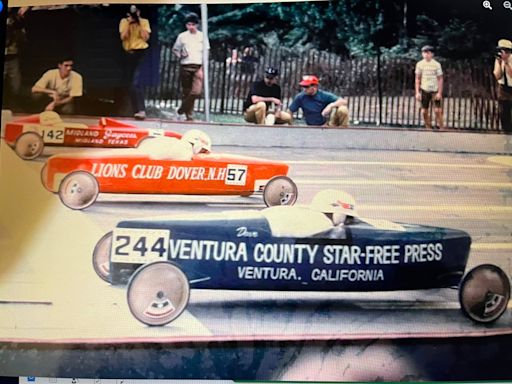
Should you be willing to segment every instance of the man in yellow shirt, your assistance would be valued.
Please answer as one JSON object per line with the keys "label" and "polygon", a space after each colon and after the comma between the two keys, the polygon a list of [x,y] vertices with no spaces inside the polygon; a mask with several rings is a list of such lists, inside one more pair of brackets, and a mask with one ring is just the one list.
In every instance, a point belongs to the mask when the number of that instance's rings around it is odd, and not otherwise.
{"label": "man in yellow shirt", "polygon": [[126,84],[130,84],[130,93],[131,103],[135,118],[142,119],[146,117],[143,91],[140,80],[141,63],[149,46],[148,42],[151,31],[149,20],[140,17],[140,10],[134,5],[132,5],[129,12],[125,18],[121,19],[119,26],[119,32],[125,54],[124,80]]}
{"label": "man in yellow shirt", "polygon": [[75,108],[74,104],[75,98],[81,97],[83,92],[83,80],[80,74],[72,70],[74,63],[70,57],[65,56],[58,61],[58,68],[46,71],[36,83],[31,87],[32,95],[37,104],[42,103],[45,111],[55,111],[62,114],[71,114],[75,113]]}

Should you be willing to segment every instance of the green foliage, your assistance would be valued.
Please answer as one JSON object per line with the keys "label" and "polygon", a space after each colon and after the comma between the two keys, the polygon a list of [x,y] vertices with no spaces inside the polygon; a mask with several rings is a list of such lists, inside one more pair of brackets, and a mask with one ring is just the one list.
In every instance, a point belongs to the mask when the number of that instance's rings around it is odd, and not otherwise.
{"label": "green foliage", "polygon": [[[323,50],[349,57],[361,57],[375,55],[379,46],[384,56],[418,58],[419,47],[428,43],[438,48],[436,53],[441,56],[455,58],[479,56],[479,52],[486,51],[490,38],[479,26],[477,22],[454,17],[448,19],[441,14],[435,15],[421,13],[408,20],[409,25],[405,24],[407,6],[418,5],[409,0],[333,0],[329,1],[209,5],[208,9],[209,13],[209,34],[212,50],[222,48],[229,49],[252,45],[262,51],[266,47],[277,48],[287,48],[298,53],[311,49]],[[198,5],[168,5],[160,7],[160,41],[173,42],[177,35],[184,30],[184,15],[188,12],[193,11],[199,14],[200,10]]]}

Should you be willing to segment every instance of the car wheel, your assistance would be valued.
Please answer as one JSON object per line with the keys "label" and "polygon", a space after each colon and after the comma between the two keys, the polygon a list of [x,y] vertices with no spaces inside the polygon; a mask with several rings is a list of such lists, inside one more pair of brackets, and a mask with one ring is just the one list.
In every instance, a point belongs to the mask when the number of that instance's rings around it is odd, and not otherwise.
{"label": "car wheel", "polygon": [[40,176],[42,184],[45,189],[50,192],[54,192],[48,186],[46,182],[47,180],[47,175],[48,167],[46,163],[45,163],[42,168],[41,171]]}
{"label": "car wheel", "polygon": [[89,173],[84,171],[76,171],[67,175],[60,184],[58,193],[63,204],[72,209],[77,210],[85,209],[94,203],[98,196],[99,192],[99,186],[95,177]]}
{"label": "car wheel", "polygon": [[19,136],[15,143],[14,149],[16,154],[21,158],[25,160],[31,160],[36,158],[42,154],[44,147],[44,143],[42,137],[38,134],[34,132],[26,132]]}
{"label": "car wheel", "polygon": [[175,319],[183,312],[187,305],[189,300],[190,290],[188,279],[179,267],[172,263],[167,261],[160,261],[147,264],[139,268],[132,276],[128,284],[127,295],[128,306],[133,316],[142,323],[152,326],[162,326],[169,323]]}
{"label": "car wheel", "polygon": [[472,269],[462,278],[459,288],[459,299],[462,311],[468,317],[474,321],[480,323],[490,323],[500,318],[507,308],[510,297],[510,282],[508,277],[502,269],[492,264],[483,264]]}
{"label": "car wheel", "polygon": [[94,270],[99,277],[103,280],[110,283],[110,254],[112,242],[112,232],[108,232],[98,241],[94,249],[93,254],[92,261]]}
{"label": "car wheel", "polygon": [[268,207],[272,206],[281,205],[293,205],[297,200],[298,193],[298,189],[296,185],[289,177],[285,176],[276,176],[269,181],[265,186],[263,193],[263,198],[265,203]]}

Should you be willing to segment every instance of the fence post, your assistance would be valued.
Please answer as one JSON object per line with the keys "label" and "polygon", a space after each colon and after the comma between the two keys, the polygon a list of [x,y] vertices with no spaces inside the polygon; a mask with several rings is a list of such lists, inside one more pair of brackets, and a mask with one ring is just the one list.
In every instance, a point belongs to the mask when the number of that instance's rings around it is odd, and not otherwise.
{"label": "fence post", "polygon": [[210,120],[210,100],[209,77],[209,43],[207,47],[206,41],[209,41],[208,36],[208,22],[207,3],[201,3],[201,21],[203,34],[203,60],[204,82],[204,101],[205,119],[208,123]]}
{"label": "fence post", "polygon": [[[224,59],[222,64],[223,74],[222,72],[221,92],[221,96],[220,113],[222,114],[224,113],[225,103],[225,95],[226,77],[227,65],[227,61],[228,60]],[[227,46],[225,43],[222,45],[223,53],[223,59],[227,52]]]}
{"label": "fence post", "polygon": [[378,127],[381,124],[382,120],[382,96],[381,75],[381,51],[380,46],[377,46],[377,81],[378,93],[379,117],[377,123]]}

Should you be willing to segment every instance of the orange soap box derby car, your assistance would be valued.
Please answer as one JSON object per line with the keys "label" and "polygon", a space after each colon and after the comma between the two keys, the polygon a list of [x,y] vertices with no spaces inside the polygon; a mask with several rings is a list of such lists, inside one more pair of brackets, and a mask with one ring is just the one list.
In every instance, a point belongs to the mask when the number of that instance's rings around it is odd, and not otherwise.
{"label": "orange soap box derby car", "polygon": [[[51,156],[43,168],[41,174],[43,185],[50,191],[58,194],[63,204],[72,209],[85,209],[94,203],[100,193],[127,194],[172,194],[195,195],[233,195],[246,196],[262,193],[266,206],[281,205],[293,205],[297,199],[297,185],[287,176],[289,168],[285,163],[245,156],[213,153],[196,153],[189,159],[183,160],[156,158],[149,153],[143,153],[138,149],[118,149],[109,151],[90,151],[72,154],[68,153]],[[155,138],[147,140],[163,140],[167,138]]]}
{"label": "orange soap box derby car", "polygon": [[179,133],[157,129],[142,128],[110,118],[100,118],[97,125],[90,126],[80,123],[64,122],[56,112],[47,111],[39,114],[29,116],[6,123],[3,137],[5,141],[22,159],[29,160],[35,159],[42,154],[45,145],[69,147],[93,147],[116,148],[133,148],[138,146],[143,139],[150,137],[158,137],[163,136],[181,138]]}

